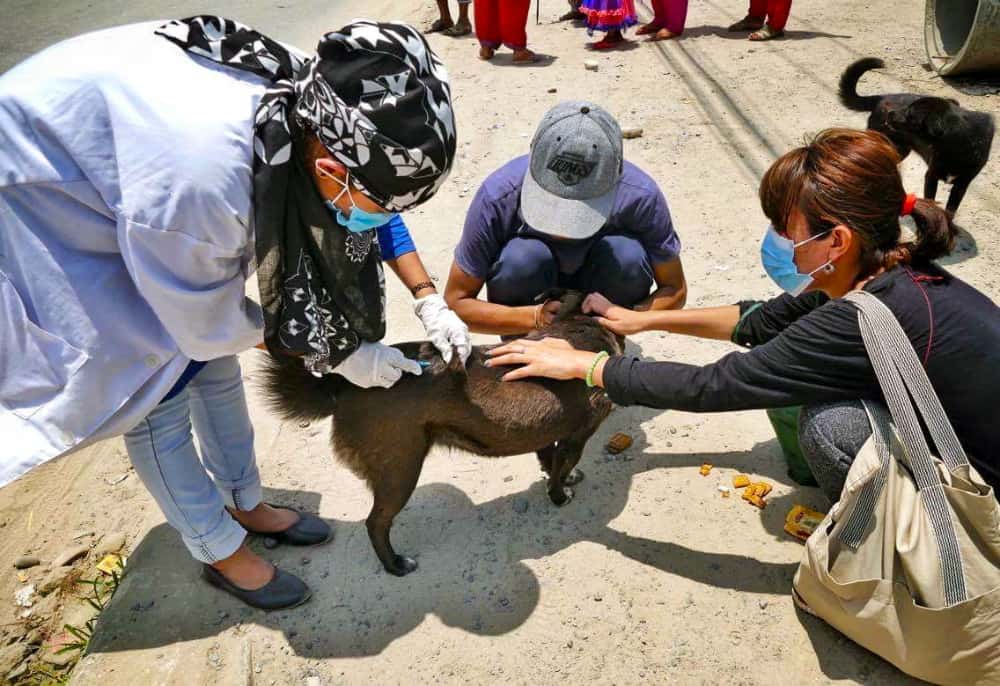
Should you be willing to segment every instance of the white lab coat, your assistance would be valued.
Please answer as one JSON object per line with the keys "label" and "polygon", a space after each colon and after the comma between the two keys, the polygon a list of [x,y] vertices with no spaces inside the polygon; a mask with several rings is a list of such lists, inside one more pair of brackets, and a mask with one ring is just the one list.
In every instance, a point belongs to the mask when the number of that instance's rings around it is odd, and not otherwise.
{"label": "white lab coat", "polygon": [[91,33],[56,44],[0,76],[0,486],[45,461],[91,442],[128,431],[151,411],[175,383],[190,360],[208,360],[241,352],[262,340],[262,312],[245,294],[245,280],[253,269],[252,198],[252,127],[254,112],[267,84],[263,79],[195,57],[153,33],[161,21]]}

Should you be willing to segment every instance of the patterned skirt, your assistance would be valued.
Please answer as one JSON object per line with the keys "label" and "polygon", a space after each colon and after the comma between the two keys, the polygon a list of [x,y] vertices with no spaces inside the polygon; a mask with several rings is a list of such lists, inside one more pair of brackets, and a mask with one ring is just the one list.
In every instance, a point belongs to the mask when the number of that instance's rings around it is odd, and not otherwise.
{"label": "patterned skirt", "polygon": [[637,17],[633,0],[583,0],[580,6],[580,11],[587,17],[588,32],[601,31],[624,30],[638,23]]}

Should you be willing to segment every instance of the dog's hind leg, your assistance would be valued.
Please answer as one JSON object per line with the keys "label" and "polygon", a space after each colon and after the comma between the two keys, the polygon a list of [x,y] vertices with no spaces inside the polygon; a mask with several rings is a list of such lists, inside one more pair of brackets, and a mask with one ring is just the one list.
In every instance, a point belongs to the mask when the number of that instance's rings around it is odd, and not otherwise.
{"label": "dog's hind leg", "polygon": [[429,445],[425,438],[421,438],[412,446],[408,455],[396,458],[384,466],[377,478],[370,482],[374,493],[374,503],[366,524],[372,546],[387,572],[397,576],[403,576],[417,569],[417,562],[412,558],[396,554],[390,542],[390,532],[394,518],[403,508],[409,499],[418,481]]}

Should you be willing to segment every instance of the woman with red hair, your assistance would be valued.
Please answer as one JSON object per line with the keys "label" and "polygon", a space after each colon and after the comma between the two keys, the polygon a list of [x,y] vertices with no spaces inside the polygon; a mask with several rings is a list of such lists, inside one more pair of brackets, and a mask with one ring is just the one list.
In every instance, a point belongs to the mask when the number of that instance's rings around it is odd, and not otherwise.
{"label": "woman with red hair", "polygon": [[[934,262],[952,252],[956,231],[950,214],[933,202],[905,192],[899,172],[900,156],[888,139],[876,132],[832,128],[778,159],[765,174],[760,187],[761,206],[770,223],[760,250],[764,269],[786,294],[767,301],[745,300],[736,305],[689,310],[637,311],[615,306],[602,296],[592,293],[582,307],[608,329],[623,336],[653,330],[731,341],[746,348],[704,366],[574,350],[564,340],[519,340],[491,350],[491,366],[513,365],[504,380],[541,376],[556,379],[585,379],[589,385],[603,387],[615,403],[697,412],[802,407],[799,422],[800,447],[815,480],[832,501],[838,500],[854,457],[873,433],[862,401],[883,403],[882,392],[862,337],[855,305],[844,296],[860,289],[883,302],[902,327],[974,468],[1000,494],[1000,459],[995,448],[1000,442],[1000,308],[987,296]],[[902,233],[900,216],[912,223],[912,232]]]}

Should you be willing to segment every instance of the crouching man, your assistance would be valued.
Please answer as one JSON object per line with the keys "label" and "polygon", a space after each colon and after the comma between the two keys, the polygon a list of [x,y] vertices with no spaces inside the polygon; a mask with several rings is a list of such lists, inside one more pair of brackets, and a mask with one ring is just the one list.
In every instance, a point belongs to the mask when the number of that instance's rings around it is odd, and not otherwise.
{"label": "crouching man", "polygon": [[[613,117],[599,106],[586,102],[562,102],[546,114],[533,137],[530,154],[510,161],[487,178],[471,203],[446,287],[446,301],[473,331],[508,336],[535,330],[551,322],[557,305],[536,302],[551,287],[601,293],[615,304],[637,310],[682,308],[686,298],[686,284],[679,255],[680,245],[665,198],[653,179],[633,164],[624,161],[621,129]],[[486,300],[477,299],[485,284]]]}

